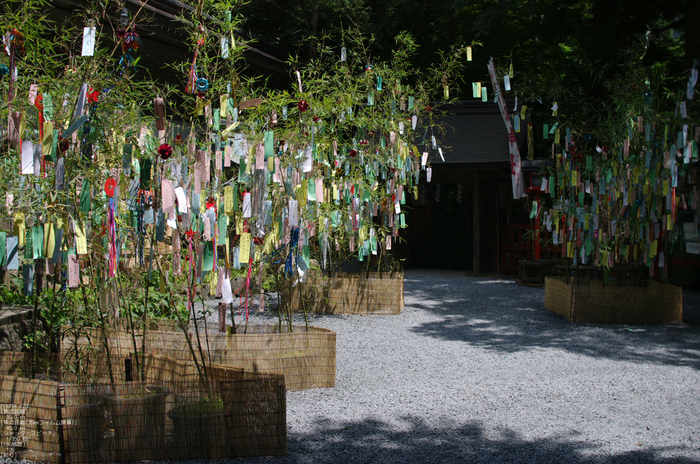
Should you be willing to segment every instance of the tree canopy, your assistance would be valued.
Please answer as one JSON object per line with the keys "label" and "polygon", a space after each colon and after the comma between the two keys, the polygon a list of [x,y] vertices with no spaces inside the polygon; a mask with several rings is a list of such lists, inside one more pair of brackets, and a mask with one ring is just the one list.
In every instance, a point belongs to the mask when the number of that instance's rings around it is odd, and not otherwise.
{"label": "tree canopy", "polygon": [[[521,0],[435,0],[428,2],[405,0],[365,0],[355,1],[303,0],[269,0],[264,2],[251,2],[242,10],[248,19],[245,27],[255,39],[281,48],[287,54],[307,60],[314,56],[313,38],[323,33],[331,34],[338,49],[343,42],[342,27],[354,22],[365,35],[374,37],[372,52],[379,59],[387,59],[394,45],[394,38],[402,31],[408,31],[421,46],[413,61],[414,66],[421,68],[434,61],[438,53],[454,46],[475,45],[474,66],[467,67],[462,77],[466,81],[487,80],[486,62],[490,56],[501,62],[511,62],[520,77],[527,79],[527,88],[532,97],[583,91],[595,98],[605,94],[603,79],[614,75],[625,60],[624,51],[642,41],[647,48],[642,65],[664,64],[669,72],[680,76],[700,55],[700,35],[691,20],[700,14],[698,2],[682,0],[636,2],[631,0],[608,1],[600,0]],[[465,86],[463,90],[465,98],[470,89]],[[306,40],[307,46],[298,46]]]}

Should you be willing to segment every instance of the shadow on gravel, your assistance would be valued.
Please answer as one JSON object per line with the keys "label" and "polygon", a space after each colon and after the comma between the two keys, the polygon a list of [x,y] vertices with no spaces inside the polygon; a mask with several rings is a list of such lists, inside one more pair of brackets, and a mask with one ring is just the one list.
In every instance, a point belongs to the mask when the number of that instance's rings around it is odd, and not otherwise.
{"label": "shadow on gravel", "polygon": [[700,370],[700,326],[680,323],[658,326],[597,325],[572,323],[544,308],[544,289],[519,286],[514,281],[477,279],[448,280],[440,279],[405,279],[406,310],[413,308],[426,310],[438,319],[413,327],[413,332],[445,340],[461,341],[489,350],[513,352],[535,348],[554,348],[589,356],[637,362],[685,366]]}
{"label": "shadow on gravel", "polygon": [[326,419],[317,421],[312,433],[290,433],[288,443],[289,455],[273,462],[354,463],[536,463],[587,463],[596,464],[631,463],[684,464],[698,461],[683,456],[694,452],[690,449],[665,448],[661,449],[644,448],[644,444],[633,444],[640,448],[613,456],[603,455],[595,445],[577,439],[578,434],[574,431],[558,436],[531,441],[508,429],[501,429],[498,433],[486,432],[478,421],[471,421],[465,424],[445,423],[436,428],[416,417],[401,417],[401,424],[389,424],[378,420],[350,421],[339,422]]}

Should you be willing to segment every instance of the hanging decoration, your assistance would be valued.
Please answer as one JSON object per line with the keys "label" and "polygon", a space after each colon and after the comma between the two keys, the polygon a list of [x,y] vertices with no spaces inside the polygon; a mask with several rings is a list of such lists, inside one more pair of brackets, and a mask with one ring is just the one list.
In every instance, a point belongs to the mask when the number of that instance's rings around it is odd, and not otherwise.
{"label": "hanging decoration", "polygon": [[139,35],[136,31],[136,25],[134,24],[130,25],[130,19],[128,10],[123,8],[120,15],[120,22],[116,32],[117,38],[121,45],[122,56],[118,64],[122,73],[126,72],[129,68],[135,67],[138,62],[138,58],[135,58],[135,52],[137,52],[141,42]]}

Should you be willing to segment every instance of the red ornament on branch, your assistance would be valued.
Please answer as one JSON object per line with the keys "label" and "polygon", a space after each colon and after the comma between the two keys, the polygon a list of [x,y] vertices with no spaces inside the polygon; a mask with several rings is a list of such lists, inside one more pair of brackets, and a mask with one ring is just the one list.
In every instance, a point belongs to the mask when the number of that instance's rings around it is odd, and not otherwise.
{"label": "red ornament on branch", "polygon": [[309,107],[308,103],[304,100],[300,100],[298,103],[298,110],[302,113],[308,110],[309,108]]}
{"label": "red ornament on branch", "polygon": [[161,144],[158,150],[159,155],[161,159],[166,160],[171,157],[173,150],[171,146],[167,144]]}
{"label": "red ornament on branch", "polygon": [[109,177],[106,182],[105,181],[104,190],[107,196],[109,197],[113,197],[115,192],[116,183],[116,179]]}
{"label": "red ornament on branch", "polygon": [[89,103],[98,103],[100,92],[91,88],[87,94],[87,99]]}
{"label": "red ornament on branch", "polygon": [[67,139],[62,138],[64,137],[59,136],[58,144],[57,145],[59,153],[64,153],[68,150],[70,145],[70,141]]}

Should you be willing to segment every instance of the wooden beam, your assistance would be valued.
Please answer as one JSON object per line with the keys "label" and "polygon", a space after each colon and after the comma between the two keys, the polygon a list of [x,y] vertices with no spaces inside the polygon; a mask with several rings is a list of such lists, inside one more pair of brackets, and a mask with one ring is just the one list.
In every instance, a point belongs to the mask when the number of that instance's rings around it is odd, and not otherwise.
{"label": "wooden beam", "polygon": [[473,271],[476,275],[480,273],[480,209],[479,176],[479,172],[474,170],[473,175]]}

